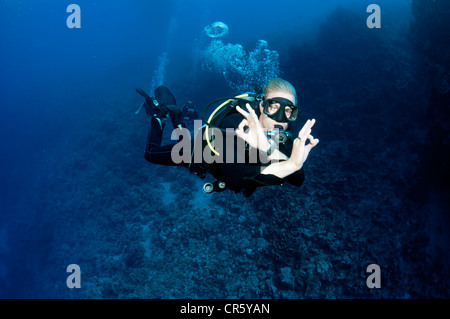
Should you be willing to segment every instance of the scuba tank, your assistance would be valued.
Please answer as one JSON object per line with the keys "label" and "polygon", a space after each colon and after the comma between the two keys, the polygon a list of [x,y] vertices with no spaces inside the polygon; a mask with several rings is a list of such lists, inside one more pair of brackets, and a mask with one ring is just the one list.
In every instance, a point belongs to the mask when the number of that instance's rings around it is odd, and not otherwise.
{"label": "scuba tank", "polygon": [[[225,128],[219,127],[225,117],[233,113],[237,112],[235,108],[238,104],[244,110],[247,103],[255,110],[258,108],[259,103],[262,99],[260,94],[248,92],[241,95],[231,98],[223,98],[217,99],[209,103],[202,111],[201,115],[203,123],[205,123],[205,135],[207,143],[213,153],[217,155],[220,155],[212,146],[209,132],[211,127],[225,132]],[[223,101],[211,114],[207,120],[205,118],[205,112],[211,105]]]}
{"label": "scuba tank", "polygon": [[[233,97],[226,97],[213,100],[204,107],[201,113],[201,118],[204,125],[195,133],[194,148],[195,150],[195,144],[200,143],[202,145],[201,149],[203,150],[207,147],[211,152],[211,156],[220,156],[220,154],[214,147],[214,135],[211,133],[214,128],[226,133],[226,129],[221,126],[223,119],[230,114],[237,113],[236,106],[238,105],[243,109],[248,102],[256,110],[261,98],[255,93],[249,92]],[[203,178],[207,175],[210,164],[206,163],[195,163],[191,158],[191,163],[190,167],[193,172],[200,177]],[[219,103],[220,103],[207,118],[205,114],[207,110]]]}

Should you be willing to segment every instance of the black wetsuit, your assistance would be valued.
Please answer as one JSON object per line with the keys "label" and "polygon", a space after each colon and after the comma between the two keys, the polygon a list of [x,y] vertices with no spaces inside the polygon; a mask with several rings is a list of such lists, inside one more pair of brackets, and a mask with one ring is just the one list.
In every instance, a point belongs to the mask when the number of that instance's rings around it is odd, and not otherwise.
{"label": "black wetsuit", "polygon": [[176,99],[170,90],[164,86],[158,86],[154,92],[156,97],[151,97],[141,89],[136,89],[137,92],[143,96],[145,100],[144,105],[147,114],[151,115],[151,126],[147,138],[147,143],[145,151],[145,159],[152,163],[161,165],[180,166],[184,166],[189,167],[188,163],[175,164],[172,160],[172,149],[175,144],[172,144],[161,146],[163,131],[165,124],[162,120],[169,112],[171,118],[172,124],[174,128],[180,127],[186,127],[182,119],[183,115],[176,105]]}
{"label": "black wetsuit", "polygon": [[[238,152],[237,147],[234,150],[234,157],[235,161],[232,163],[225,163],[219,164],[221,167],[222,181],[225,181],[227,187],[237,192],[240,191],[244,191],[244,194],[248,196],[252,194],[257,187],[273,185],[281,185],[286,181],[295,186],[301,186],[305,180],[303,168],[284,178],[280,178],[274,175],[268,174],[261,174],[262,169],[272,164],[266,160],[262,162],[262,158],[258,156],[256,163],[249,163],[247,153],[245,159],[245,163],[242,163],[242,152]],[[240,113],[235,113],[226,117],[222,122],[221,127],[234,128],[235,130],[243,119],[243,117]],[[291,140],[286,141],[288,142],[279,145],[279,150],[287,156],[290,156],[293,144]],[[237,141],[238,137],[235,135],[235,141],[234,145],[238,145]],[[224,156],[226,156],[226,152],[224,152]],[[262,153],[256,152],[260,155]]]}
{"label": "black wetsuit", "polygon": [[[209,164],[209,173],[219,180],[225,182],[227,188],[237,192],[243,191],[245,196],[250,196],[258,187],[272,185],[281,185],[286,181],[295,186],[299,186],[303,184],[305,178],[303,168],[284,178],[280,178],[270,174],[267,175],[261,174],[262,169],[270,164],[270,162],[263,164],[259,157],[256,162],[248,162],[248,152],[238,151],[237,135],[233,134],[234,144],[234,160],[230,162],[224,160],[226,158],[226,147],[223,147],[222,161],[218,163]],[[196,166],[183,162],[179,164],[174,163],[172,156],[172,149],[177,143],[161,146],[162,134],[164,126],[161,127],[156,119],[152,116],[152,124],[148,135],[145,156],[146,160],[152,163],[163,165],[190,167],[191,171],[195,172]],[[222,128],[231,128],[236,129],[244,117],[238,113],[233,113],[224,118],[221,125]],[[290,157],[293,142],[289,139],[287,143],[281,144],[279,148],[281,152]],[[193,150],[193,140],[191,143],[191,150]]]}

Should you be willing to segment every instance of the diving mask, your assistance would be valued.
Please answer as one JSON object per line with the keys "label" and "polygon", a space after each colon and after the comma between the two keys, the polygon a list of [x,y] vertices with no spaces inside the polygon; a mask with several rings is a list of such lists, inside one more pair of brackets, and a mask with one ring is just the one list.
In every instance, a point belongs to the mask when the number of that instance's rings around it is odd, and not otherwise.
{"label": "diving mask", "polygon": [[287,99],[279,97],[272,98],[266,99],[263,102],[263,112],[272,119],[280,123],[285,122],[291,122],[295,121],[298,117],[300,113],[299,107],[294,105],[291,101]]}

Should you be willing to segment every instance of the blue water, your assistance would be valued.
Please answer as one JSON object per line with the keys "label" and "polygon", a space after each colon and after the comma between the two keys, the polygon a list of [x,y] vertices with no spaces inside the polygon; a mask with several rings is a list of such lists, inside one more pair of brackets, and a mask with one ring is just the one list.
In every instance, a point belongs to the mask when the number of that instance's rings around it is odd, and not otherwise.
{"label": "blue water", "polygon": [[[411,0],[375,2],[381,6],[381,30],[366,27],[368,1],[327,0],[319,1],[184,1],[75,1],[81,7],[81,28],[69,29],[66,24],[68,1],[0,1],[1,136],[0,171],[0,298],[450,298],[449,265],[449,220],[446,188],[429,177],[429,167],[440,155],[426,150],[433,132],[425,119],[434,102],[429,98],[424,58],[410,43]],[[204,68],[203,55],[212,41],[202,29],[217,20],[227,23],[229,30],[222,43],[239,44],[249,53],[262,38],[279,54],[280,76],[292,82],[297,90],[302,111],[301,123],[313,117],[318,121],[313,130],[320,141],[305,163],[306,181],[299,189],[288,185],[258,189],[250,199],[230,191],[205,196],[201,191],[203,182],[183,168],[156,166],[145,161],[144,151],[150,119],[144,113],[134,114],[142,101],[135,91],[136,86],[150,91],[157,78],[172,90],[180,103],[191,99],[199,112],[205,104],[216,98],[242,93],[233,91],[222,74]],[[368,264],[380,265],[382,288],[369,289],[366,284]],[[66,267],[75,263],[81,268],[81,288],[68,288]],[[162,69],[160,61],[164,54],[168,59]],[[163,141],[171,142],[168,131]]]}

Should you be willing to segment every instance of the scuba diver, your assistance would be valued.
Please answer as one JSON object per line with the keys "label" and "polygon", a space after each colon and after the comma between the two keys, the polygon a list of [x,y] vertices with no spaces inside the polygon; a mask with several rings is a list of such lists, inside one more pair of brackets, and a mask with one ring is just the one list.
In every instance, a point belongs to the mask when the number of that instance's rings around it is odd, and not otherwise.
{"label": "scuba diver", "polygon": [[[307,121],[295,138],[291,124],[299,118],[300,113],[295,88],[286,80],[276,78],[268,81],[261,94],[249,93],[231,98],[218,99],[207,105],[202,113],[203,125],[197,132],[194,139],[190,139],[190,134],[182,134],[187,131],[183,118],[183,112],[176,104],[175,98],[168,88],[162,86],[155,89],[155,95],[153,99],[140,89],[135,90],[144,97],[146,112],[151,115],[151,125],[145,150],[145,160],[155,164],[185,167],[203,179],[209,174],[218,179],[212,183],[205,183],[203,189],[204,193],[218,192],[228,189],[249,196],[259,187],[273,185],[282,185],[286,182],[295,186],[301,186],[305,178],[303,166],[311,150],[320,141],[311,135],[311,130],[315,123],[314,119]],[[165,145],[161,145],[163,129],[165,125],[163,121],[168,115],[178,136],[178,143]],[[219,100],[226,100],[211,115],[207,121],[203,116],[206,108]],[[200,155],[209,153],[215,160],[196,159]]]}

